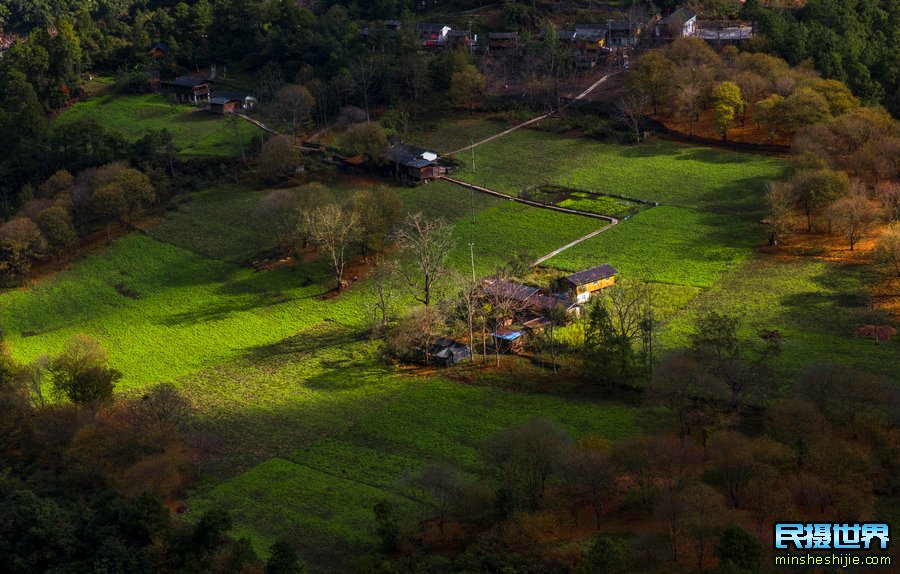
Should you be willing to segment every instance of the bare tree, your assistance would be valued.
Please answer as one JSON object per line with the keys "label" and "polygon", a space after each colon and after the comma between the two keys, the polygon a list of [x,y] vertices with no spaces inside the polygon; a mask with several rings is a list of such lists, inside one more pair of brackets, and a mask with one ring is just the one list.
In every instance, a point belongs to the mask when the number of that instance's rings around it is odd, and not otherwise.
{"label": "bare tree", "polygon": [[792,198],[790,190],[787,184],[779,182],[773,182],[768,185],[766,196],[766,200],[769,208],[769,213],[767,221],[769,226],[768,239],[769,246],[777,246],[784,238],[788,236],[791,230],[792,210],[791,211]]}
{"label": "bare tree", "polygon": [[647,96],[638,92],[632,92],[625,95],[617,101],[616,106],[617,114],[619,118],[628,128],[634,132],[635,140],[639,144],[642,140],[642,128],[644,124],[646,116],[650,110],[650,98]]}
{"label": "bare tree", "polygon": [[386,263],[379,266],[373,275],[372,288],[374,299],[374,314],[375,320],[379,327],[383,329],[387,327],[394,319],[396,300],[396,269],[392,263]]}
{"label": "bare tree", "polygon": [[885,231],[882,235],[876,250],[876,254],[881,262],[893,269],[899,277],[900,275],[900,222],[893,222]]}
{"label": "bare tree", "polygon": [[850,251],[854,250],[855,246],[863,237],[875,219],[875,213],[867,198],[861,194],[854,194],[838,199],[828,209],[828,217],[848,242]]}
{"label": "bare tree", "polygon": [[352,240],[356,223],[356,217],[352,211],[335,204],[329,204],[314,209],[306,214],[306,219],[310,237],[324,252],[332,269],[339,291],[345,287],[343,276],[346,263],[346,254]]}
{"label": "bare tree", "polygon": [[297,133],[308,121],[314,105],[314,98],[306,87],[300,85],[290,84],[280,88],[274,97],[273,110],[279,119],[290,127],[292,136],[296,137]]}
{"label": "bare tree", "polygon": [[455,244],[453,237],[453,227],[443,219],[429,219],[419,213],[409,215],[394,235],[396,242],[402,245],[410,260],[407,264],[400,266],[400,273],[413,297],[427,306],[431,304],[436,284],[448,273],[448,258]]}

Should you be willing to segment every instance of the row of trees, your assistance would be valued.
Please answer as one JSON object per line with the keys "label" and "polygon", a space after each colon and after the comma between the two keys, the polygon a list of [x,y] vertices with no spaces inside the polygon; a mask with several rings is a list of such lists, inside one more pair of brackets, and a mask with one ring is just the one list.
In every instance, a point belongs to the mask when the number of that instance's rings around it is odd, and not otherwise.
{"label": "row of trees", "polygon": [[25,187],[20,194],[21,207],[16,218],[8,221],[0,226],[0,270],[6,282],[22,282],[27,279],[33,261],[52,255],[60,264],[64,255],[87,233],[104,225],[109,236],[111,226],[118,222],[130,222],[135,214],[155,200],[155,188],[146,174],[120,161],[100,167],[84,170],[76,177],[63,170],[57,172],[37,188]]}
{"label": "row of trees", "polygon": [[66,340],[57,355],[40,357],[25,366],[15,361],[0,335],[0,469],[0,505],[5,510],[0,525],[0,569],[10,572],[56,571],[69,573],[103,570],[122,572],[198,572],[296,574],[305,571],[292,546],[282,541],[272,545],[267,563],[259,559],[247,539],[233,541],[226,536],[232,524],[228,513],[215,509],[205,512],[193,525],[174,520],[168,507],[196,477],[206,455],[208,440],[196,423],[190,401],[170,384],[155,385],[139,397],[114,396],[115,385],[123,375],[110,366],[106,352],[96,340],[81,334]]}
{"label": "row of trees", "polygon": [[[756,572],[760,569],[761,549],[773,522],[783,515],[816,516],[839,522],[864,520],[874,515],[873,491],[888,485],[900,462],[900,451],[889,445],[889,431],[900,419],[900,393],[890,384],[843,366],[815,365],[801,372],[791,393],[764,411],[761,428],[750,434],[739,431],[741,420],[728,405],[705,392],[708,369],[690,353],[667,358],[657,370],[645,400],[669,413],[673,432],[634,436],[614,443],[590,434],[575,441],[564,429],[539,418],[495,434],[481,445],[481,476],[473,481],[442,465],[428,467],[403,481],[409,495],[429,504],[426,518],[443,534],[451,523],[474,531],[452,563],[478,569],[489,562],[519,572],[540,572],[577,562],[575,572],[671,571],[673,561],[701,572],[718,558],[717,572]],[[598,529],[623,529],[622,516],[628,516],[630,531],[637,522],[642,533],[617,542],[601,537],[587,552],[567,553],[562,549],[563,531],[585,520]],[[384,502],[375,513],[385,552],[404,546],[398,525],[388,529]],[[431,572],[447,565],[440,559],[395,558],[404,571]],[[700,324],[693,338],[705,338],[707,326]],[[604,570],[602,556],[615,559]],[[411,526],[406,536],[422,539]]]}
{"label": "row of trees", "polygon": [[635,61],[629,74],[626,87],[632,108],[639,102],[642,111],[687,122],[690,133],[704,111],[712,106],[720,133],[726,139],[729,129],[750,119],[772,140],[778,134],[793,135],[805,126],[845,114],[859,107],[860,102],[843,83],[833,80],[824,80],[811,70],[802,67],[792,68],[783,60],[763,53],[741,52],[729,45],[718,54],[704,42],[695,38],[680,38],[665,48],[648,52]]}

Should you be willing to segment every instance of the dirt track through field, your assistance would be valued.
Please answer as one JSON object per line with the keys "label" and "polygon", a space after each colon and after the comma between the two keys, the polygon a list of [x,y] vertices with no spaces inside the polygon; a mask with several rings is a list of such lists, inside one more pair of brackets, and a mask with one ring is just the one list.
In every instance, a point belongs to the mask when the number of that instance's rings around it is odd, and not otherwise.
{"label": "dirt track through field", "polygon": [[443,179],[465,188],[508,200],[539,208],[545,209],[607,221],[607,225],[567,244],[541,257],[534,262],[533,266],[538,265],[566,250],[594,237],[618,224],[620,220],[610,216],[547,204],[514,196],[444,176]]}
{"label": "dirt track through field", "polygon": [[514,126],[504,131],[489,137],[473,144],[448,153],[443,155],[452,155],[464,152],[509,134],[547,118],[553,114],[566,108],[576,101],[583,99],[612,76],[620,72],[615,72],[606,75],[590,86],[571,101],[558,109],[536,117]]}

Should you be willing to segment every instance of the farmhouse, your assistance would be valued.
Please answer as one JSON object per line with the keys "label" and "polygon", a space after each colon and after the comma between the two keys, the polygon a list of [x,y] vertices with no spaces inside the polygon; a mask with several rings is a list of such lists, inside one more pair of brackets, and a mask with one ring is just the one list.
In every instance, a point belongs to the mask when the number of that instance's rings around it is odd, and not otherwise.
{"label": "farmhouse", "polygon": [[427,47],[441,47],[446,45],[452,28],[444,24],[426,23],[418,23],[416,29],[420,45]]}
{"label": "farmhouse", "polygon": [[667,17],[661,19],[656,23],[655,34],[658,38],[667,39],[672,39],[694,35],[697,22],[697,15],[693,11],[683,8],[679,8]]}
{"label": "farmhouse", "polygon": [[404,182],[415,184],[442,177],[446,172],[446,168],[438,163],[438,153],[420,147],[400,142],[391,145],[388,155],[391,172],[394,177]]}
{"label": "farmhouse", "polygon": [[754,33],[752,24],[745,22],[699,21],[695,31],[697,37],[717,47],[721,47],[725,45],[739,45],[751,39]]}
{"label": "farmhouse", "polygon": [[518,32],[492,32],[488,34],[488,50],[494,53],[500,53],[518,48],[521,44]]}
{"label": "farmhouse", "polygon": [[490,333],[494,345],[498,352],[503,353],[521,351],[524,347],[524,343],[521,331],[509,328],[502,328]]}
{"label": "farmhouse", "polygon": [[234,110],[254,110],[258,102],[255,97],[246,92],[234,91],[224,91],[216,89],[210,92],[210,101],[215,99],[220,100],[224,99],[234,103]]}
{"label": "farmhouse", "polygon": [[608,26],[605,46],[609,48],[622,47],[632,47],[636,44],[641,32],[640,24],[633,22],[622,21],[620,22],[610,22]]}
{"label": "farmhouse", "polygon": [[161,90],[165,93],[175,97],[177,101],[185,103],[198,104],[202,102],[206,102],[210,96],[210,92],[209,83],[205,79],[188,76],[182,76],[172,80],[160,82]]}
{"label": "farmhouse", "polygon": [[617,270],[610,265],[606,264],[589,269],[572,274],[559,279],[560,288],[565,292],[569,294],[579,303],[585,303],[591,296],[591,295],[614,284]]}
{"label": "farmhouse", "polygon": [[502,280],[487,280],[483,283],[482,288],[485,293],[496,297],[500,299],[506,299],[523,305],[529,302],[529,300],[540,292],[538,288]]}

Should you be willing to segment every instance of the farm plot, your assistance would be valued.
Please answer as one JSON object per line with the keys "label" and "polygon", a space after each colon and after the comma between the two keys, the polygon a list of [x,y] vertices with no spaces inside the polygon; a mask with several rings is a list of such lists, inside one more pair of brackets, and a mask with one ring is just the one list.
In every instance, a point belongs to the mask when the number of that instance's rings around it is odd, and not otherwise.
{"label": "farm plot", "polygon": [[[424,120],[421,127],[407,137],[410,142],[420,146],[428,148],[442,154],[466,147],[472,143],[480,141],[508,129],[509,125],[503,122],[487,120],[482,116],[466,115],[443,117],[431,122]],[[464,157],[457,158],[461,161],[469,161],[471,156],[464,153]]]}
{"label": "farm plot", "polygon": [[[137,141],[149,131],[166,129],[172,133],[175,143],[182,155],[219,156],[240,155],[240,145],[249,146],[259,137],[259,129],[247,122],[240,120],[233,124],[229,119],[210,114],[199,108],[174,104],[157,94],[134,96],[102,96],[77,103],[61,114],[56,121],[65,122],[91,117],[108,130],[119,133],[130,141]],[[235,128],[240,141],[236,139]]]}
{"label": "farm plot", "polygon": [[840,363],[896,377],[896,365],[900,364],[900,346],[894,343],[875,346],[872,339],[861,339],[855,336],[856,327],[869,323],[879,322],[868,297],[868,286],[875,283],[877,271],[870,268],[840,265],[808,258],[765,256],[751,256],[710,289],[696,298],[661,333],[662,345],[672,348],[687,344],[687,336],[696,317],[702,313],[713,310],[739,315],[744,319],[748,337],[760,329],[777,329],[783,337],[783,350],[777,361],[778,367],[786,373],[791,373],[815,361]]}
{"label": "farm plot", "polygon": [[750,254],[758,236],[754,224],[723,215],[679,208],[660,206],[641,212],[628,220],[548,260],[545,264],[572,272],[592,266],[598,261],[610,263],[625,277],[704,288],[711,286],[727,271],[746,259]]}
{"label": "farm plot", "polygon": [[781,160],[752,155],[683,145],[662,141],[652,141],[636,146],[625,146],[525,129],[513,133],[476,148],[476,172],[467,165],[455,175],[458,179],[514,195],[525,189],[544,184],[553,184],[605,194],[618,195],[680,207],[751,217],[758,216],[762,206],[766,182],[782,175],[784,164]]}
{"label": "farm plot", "polygon": [[[189,502],[196,512],[214,505],[230,509],[235,516],[236,534],[248,536],[261,549],[277,537],[287,537],[298,545],[317,572],[336,572],[352,570],[352,560],[374,542],[372,508],[380,500],[389,499],[407,522],[429,517],[427,496],[406,486],[405,480],[430,464],[449,464],[464,477],[481,468],[477,447],[493,433],[539,415],[554,421],[576,437],[594,433],[611,439],[627,436],[646,423],[636,408],[611,404],[600,405],[554,397],[511,393],[496,388],[457,385],[438,378],[404,379],[401,388],[392,390],[390,400],[376,403],[375,408],[348,407],[347,413],[363,413],[345,433],[343,425],[337,425],[333,434],[261,464]],[[310,424],[305,418],[297,418],[297,425]],[[267,425],[264,417],[258,424]]]}

